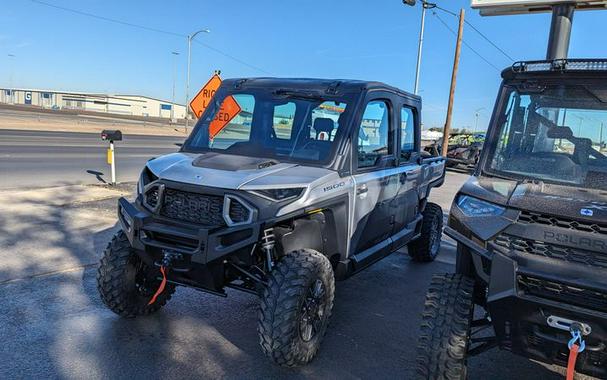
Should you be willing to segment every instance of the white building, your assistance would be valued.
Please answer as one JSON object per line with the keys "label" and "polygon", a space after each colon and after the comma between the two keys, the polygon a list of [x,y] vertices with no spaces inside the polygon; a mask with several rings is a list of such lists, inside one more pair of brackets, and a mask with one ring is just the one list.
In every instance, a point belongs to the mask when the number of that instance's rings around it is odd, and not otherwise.
{"label": "white building", "polygon": [[144,96],[134,95],[112,95],[76,92],[30,89],[13,89],[1,88],[0,93],[0,103],[37,106],[45,108],[78,110],[147,117],[155,117],[179,119],[185,118],[186,109],[184,105]]}

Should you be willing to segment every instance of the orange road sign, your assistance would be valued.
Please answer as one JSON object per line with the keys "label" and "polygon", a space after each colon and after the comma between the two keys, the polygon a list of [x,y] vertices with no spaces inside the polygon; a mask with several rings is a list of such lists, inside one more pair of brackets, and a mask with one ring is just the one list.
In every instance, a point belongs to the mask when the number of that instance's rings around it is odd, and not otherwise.
{"label": "orange road sign", "polygon": [[[224,99],[219,111],[215,115],[214,119],[209,126],[209,136],[212,140],[242,109],[232,96],[229,96]],[[203,113],[209,105],[221,83],[221,79],[216,73],[191,101],[190,106],[196,117],[200,118]]]}
{"label": "orange road sign", "polygon": [[237,102],[232,96],[229,96],[224,99],[219,111],[216,114],[214,119],[211,123],[209,129],[209,136],[211,139],[215,137],[239,112],[240,114],[241,108]]}
{"label": "orange road sign", "polygon": [[219,76],[215,73],[205,85],[192,100],[190,104],[191,109],[197,118],[199,118],[208,106],[216,91],[219,87],[222,81]]}

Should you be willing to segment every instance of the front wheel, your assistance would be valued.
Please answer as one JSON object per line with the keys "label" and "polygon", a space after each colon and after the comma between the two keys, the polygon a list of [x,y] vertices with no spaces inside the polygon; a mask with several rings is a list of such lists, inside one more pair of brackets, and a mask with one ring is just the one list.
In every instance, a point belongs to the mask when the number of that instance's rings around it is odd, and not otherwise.
{"label": "front wheel", "polygon": [[158,269],[146,265],[132,248],[124,232],[119,230],[108,245],[100,262],[97,274],[97,285],[102,301],[110,310],[123,317],[131,318],[152,313],[158,310],[168,302],[175,290],[175,285],[169,283],[153,304],[148,304],[161,283],[157,278],[159,274]]}
{"label": "front wheel", "polygon": [[472,320],[474,308],[473,300],[474,282],[471,278],[458,274],[433,275],[431,284],[426,296],[425,307],[422,316],[421,330],[418,342],[416,364],[416,378],[427,380],[463,380],[467,378],[467,354],[469,346]]}
{"label": "front wheel", "polygon": [[278,262],[270,274],[262,296],[258,322],[258,331],[261,348],[266,355],[279,365],[290,367],[305,364],[311,361],[318,350],[327,329],[332,310],[334,297],[334,275],[329,260],[319,252],[309,249],[301,249],[287,254]]}

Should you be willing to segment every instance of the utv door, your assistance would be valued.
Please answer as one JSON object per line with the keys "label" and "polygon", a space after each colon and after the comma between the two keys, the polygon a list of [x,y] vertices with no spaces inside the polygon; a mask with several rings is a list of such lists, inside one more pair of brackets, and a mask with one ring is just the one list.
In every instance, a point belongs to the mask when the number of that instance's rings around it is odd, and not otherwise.
{"label": "utv door", "polygon": [[399,118],[398,123],[399,127],[396,134],[398,143],[397,149],[399,174],[398,179],[398,192],[394,204],[396,209],[393,236],[393,245],[392,250],[396,250],[406,244],[414,233],[415,229],[415,223],[419,218],[419,196],[418,192],[422,181],[422,167],[419,162],[419,143],[418,132],[420,128],[419,118],[416,109],[405,104],[401,106],[398,114]]}
{"label": "utv door", "polygon": [[355,266],[359,269],[390,253],[391,239],[393,228],[395,210],[392,204],[398,192],[398,175],[396,166],[394,130],[394,116],[392,104],[387,95],[383,98],[375,92],[375,97],[368,99],[364,112],[358,126],[354,132],[354,144],[353,158],[355,171],[353,177],[355,185],[355,191],[352,210],[353,210],[351,250],[354,254]]}

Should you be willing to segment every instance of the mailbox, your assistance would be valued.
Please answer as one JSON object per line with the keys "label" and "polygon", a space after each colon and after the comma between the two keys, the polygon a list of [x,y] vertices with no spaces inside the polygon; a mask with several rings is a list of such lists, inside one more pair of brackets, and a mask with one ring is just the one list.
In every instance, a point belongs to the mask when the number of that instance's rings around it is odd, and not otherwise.
{"label": "mailbox", "polygon": [[120,130],[103,130],[101,133],[101,139],[105,141],[122,141],[122,134]]}

